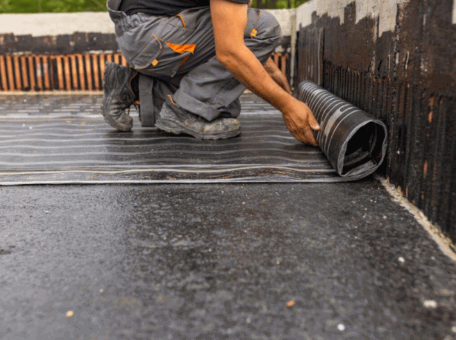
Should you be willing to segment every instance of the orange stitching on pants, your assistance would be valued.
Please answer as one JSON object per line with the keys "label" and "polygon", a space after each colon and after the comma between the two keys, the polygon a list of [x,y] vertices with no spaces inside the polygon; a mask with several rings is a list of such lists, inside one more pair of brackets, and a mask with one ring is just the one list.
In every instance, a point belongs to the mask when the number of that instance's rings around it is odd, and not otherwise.
{"label": "orange stitching on pants", "polygon": [[178,104],[174,101],[174,100],[171,94],[169,95],[168,96],[173,104],[176,105]]}
{"label": "orange stitching on pants", "polygon": [[176,16],[181,19],[182,23],[184,28],[186,28],[186,26],[184,18],[183,19],[182,15],[178,14]]}

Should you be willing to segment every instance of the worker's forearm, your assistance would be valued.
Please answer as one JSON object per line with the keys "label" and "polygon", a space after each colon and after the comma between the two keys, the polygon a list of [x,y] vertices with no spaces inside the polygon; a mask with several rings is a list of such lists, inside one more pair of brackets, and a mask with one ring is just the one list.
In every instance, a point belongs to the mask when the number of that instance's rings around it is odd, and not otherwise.
{"label": "worker's forearm", "polygon": [[267,101],[283,113],[286,113],[292,101],[296,100],[278,85],[274,81],[267,72],[263,66],[251,51],[246,47],[242,47],[232,54],[219,57],[220,60],[229,71],[243,84],[250,90]]}
{"label": "worker's forearm", "polygon": [[267,62],[264,65],[264,67],[268,74],[271,75],[279,71],[280,71],[278,67],[274,61],[273,62],[272,58],[269,58]]}

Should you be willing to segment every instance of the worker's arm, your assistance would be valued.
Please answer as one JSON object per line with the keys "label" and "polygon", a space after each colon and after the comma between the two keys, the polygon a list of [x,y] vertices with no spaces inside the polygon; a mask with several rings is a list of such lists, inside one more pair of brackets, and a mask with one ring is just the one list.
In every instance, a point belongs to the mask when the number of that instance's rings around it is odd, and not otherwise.
{"label": "worker's arm", "polygon": [[285,75],[278,67],[274,61],[270,57],[266,63],[265,63],[264,67],[267,72],[276,83],[277,84],[288,93],[291,94],[291,89],[288,83],[287,77]]}
{"label": "worker's arm", "polygon": [[270,103],[282,112],[285,124],[294,137],[303,142],[314,145],[318,145],[311,130],[320,130],[319,125],[308,106],[295,98],[274,81],[257,58],[246,46],[244,40],[244,34],[247,24],[247,5],[236,3],[226,0],[211,0],[211,11],[215,41],[216,53],[218,60],[243,84],[253,92]]}

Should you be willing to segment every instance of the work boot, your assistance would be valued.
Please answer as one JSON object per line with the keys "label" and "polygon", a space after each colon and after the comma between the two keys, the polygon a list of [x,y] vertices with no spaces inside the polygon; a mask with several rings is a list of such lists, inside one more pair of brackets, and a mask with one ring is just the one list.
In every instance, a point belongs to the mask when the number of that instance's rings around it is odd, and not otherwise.
{"label": "work boot", "polygon": [[135,95],[133,91],[131,83],[133,79],[137,74],[135,70],[129,67],[125,67],[114,63],[107,63],[104,75],[103,83],[104,87],[104,95],[102,109],[102,113],[106,122],[119,131],[131,131],[133,124],[133,120],[126,111],[135,101]]}
{"label": "work boot", "polygon": [[155,126],[161,130],[178,135],[179,134],[187,134],[199,139],[209,139],[214,140],[231,138],[237,136],[241,133],[241,127],[239,121],[233,118],[219,118],[211,122],[208,121],[203,118],[185,110],[174,103],[171,96],[169,96],[164,104],[156,122]]}

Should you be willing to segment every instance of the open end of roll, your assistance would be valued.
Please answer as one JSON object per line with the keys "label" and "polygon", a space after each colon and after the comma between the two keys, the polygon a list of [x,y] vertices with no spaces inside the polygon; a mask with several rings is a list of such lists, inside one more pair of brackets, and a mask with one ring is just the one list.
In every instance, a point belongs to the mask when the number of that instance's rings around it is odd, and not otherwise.
{"label": "open end of roll", "polygon": [[383,127],[373,122],[370,122],[362,127],[352,136],[347,145],[347,149],[345,154],[342,175],[344,175],[358,168],[365,168],[365,166],[371,167],[378,166],[382,159],[382,147],[386,136]]}

